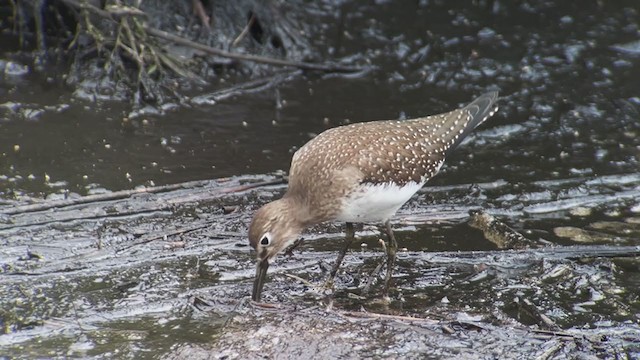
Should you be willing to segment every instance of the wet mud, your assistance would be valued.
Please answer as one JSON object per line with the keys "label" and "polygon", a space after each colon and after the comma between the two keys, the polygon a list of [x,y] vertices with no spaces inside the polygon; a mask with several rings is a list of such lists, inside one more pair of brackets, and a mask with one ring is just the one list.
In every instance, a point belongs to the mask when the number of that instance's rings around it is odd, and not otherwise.
{"label": "wet mud", "polygon": [[[191,103],[167,105],[165,114],[137,113],[111,102],[88,103],[19,71],[20,58],[7,53],[3,66],[0,136],[0,355],[19,358],[47,357],[190,358],[298,358],[321,357],[506,359],[639,358],[640,352],[640,71],[637,47],[639,14],[634,2],[572,4],[548,1],[512,4],[497,1],[461,2],[316,3],[310,5],[311,45],[333,59],[371,67],[358,75],[317,74],[299,71],[284,72],[274,81],[235,74],[196,95]],[[487,89],[501,90],[499,114],[480,128],[448,159],[442,172],[401,209],[393,222],[400,248],[390,302],[380,301],[380,276],[371,276],[383,257],[378,224],[362,224],[331,291],[322,287],[344,236],[343,224],[325,224],[308,230],[293,257],[280,257],[270,269],[262,305],[248,301],[256,264],[246,238],[247,223],[257,207],[283,194],[290,155],[314,134],[346,122],[419,116],[449,110]],[[361,290],[372,279],[370,295]]]}

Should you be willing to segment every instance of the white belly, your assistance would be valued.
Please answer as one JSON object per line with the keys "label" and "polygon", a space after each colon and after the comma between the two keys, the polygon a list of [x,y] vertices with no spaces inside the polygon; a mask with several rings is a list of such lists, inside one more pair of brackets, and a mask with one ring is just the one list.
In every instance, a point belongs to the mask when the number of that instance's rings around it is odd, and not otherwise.
{"label": "white belly", "polygon": [[370,184],[364,185],[344,200],[341,211],[336,218],[336,220],[346,222],[364,222],[385,221],[391,218],[403,204],[407,202],[424,184],[424,182],[418,183],[412,182],[400,187],[392,183],[375,185]]}

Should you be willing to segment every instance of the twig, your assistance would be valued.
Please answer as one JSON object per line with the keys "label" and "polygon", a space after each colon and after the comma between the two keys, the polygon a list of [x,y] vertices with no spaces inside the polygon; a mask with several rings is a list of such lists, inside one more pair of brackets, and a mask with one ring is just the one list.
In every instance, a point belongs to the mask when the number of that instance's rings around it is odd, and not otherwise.
{"label": "twig", "polygon": [[230,47],[235,47],[246,35],[256,19],[255,13],[252,13],[252,14],[249,20],[246,25],[241,32],[232,43]]}
{"label": "twig", "polygon": [[286,178],[283,178],[274,180],[270,181],[267,181],[238,186],[230,188],[221,189],[220,193],[232,193],[241,192],[253,189],[259,187],[283,184],[287,182]]}
{"label": "twig", "polygon": [[312,288],[316,285],[302,278],[292,274],[289,274],[285,273],[284,275],[290,278],[298,281],[303,283],[305,285]]}
{"label": "twig", "polygon": [[199,17],[202,24],[208,29],[210,29],[210,17],[207,15],[201,0],[192,0],[193,8],[195,14]]}
{"label": "twig", "polygon": [[556,337],[564,338],[568,338],[572,339],[576,337],[576,336],[570,333],[560,331],[556,331],[540,329],[530,329],[530,331],[537,334],[541,334]]}
{"label": "twig", "polygon": [[66,274],[74,272],[88,269],[90,267],[84,266],[79,266],[74,268],[66,268],[59,270],[54,270],[45,272],[23,271],[6,272],[2,275],[15,276],[31,276],[35,277],[40,276],[48,276],[54,274]]}
{"label": "twig", "polygon": [[220,49],[213,48],[209,46],[195,42],[179,36],[145,25],[144,28],[148,34],[182,45],[187,46],[214,55],[231,59],[245,61],[281,66],[291,66],[306,70],[315,70],[329,72],[341,72],[345,73],[358,72],[363,70],[363,68],[331,64],[321,64],[295,61],[280,59],[248,54],[231,53]]}
{"label": "twig", "polygon": [[84,1],[83,2],[75,0],[61,0],[66,4],[77,9],[86,10],[102,17],[110,20],[115,21],[115,20],[110,12],[101,9]]}
{"label": "twig", "polygon": [[439,321],[426,318],[418,318],[410,316],[398,315],[394,315],[374,313],[366,312],[339,311],[335,311],[335,313],[341,316],[349,318],[374,319],[392,320],[404,322],[424,322],[436,325]]}
{"label": "twig", "polygon": [[362,294],[365,295],[369,293],[372,285],[379,272],[381,271],[383,265],[387,263],[387,258],[385,257],[376,267],[370,274],[362,290]]}
{"label": "twig", "polygon": [[479,331],[483,330],[487,330],[487,329],[478,323],[474,322],[458,320],[457,320],[450,322],[450,325],[457,325],[465,328],[468,329]]}
{"label": "twig", "polygon": [[116,253],[120,253],[133,247],[151,242],[166,237],[184,234],[198,230],[212,225],[208,222],[206,222],[184,228],[176,229],[171,231],[163,232],[158,232],[138,241],[116,250]]}
{"label": "twig", "polygon": [[547,316],[541,312],[539,308],[529,299],[523,299],[520,305],[521,309],[537,320],[539,324],[549,329],[557,330],[561,328]]}
{"label": "twig", "polygon": [[[189,182],[128,190],[125,190],[102,194],[91,195],[78,198],[49,201],[33,204],[16,206],[6,209],[0,210],[0,214],[7,215],[13,215],[48,210],[54,208],[59,208],[82,204],[92,203],[115,200],[127,198],[137,194],[152,193],[159,193],[182,189],[198,187],[204,187],[216,182],[211,180],[201,180]],[[287,182],[284,178],[275,180],[259,182],[227,188],[222,188],[219,193],[226,194],[240,192],[260,187],[281,184]],[[219,181],[225,179],[217,179]]]}
{"label": "twig", "polygon": [[535,360],[544,360],[552,358],[552,356],[556,354],[565,344],[566,343],[561,342],[557,342],[551,346],[542,353],[540,355],[536,356]]}
{"label": "twig", "polygon": [[258,302],[253,300],[249,300],[249,305],[263,310],[270,310],[281,311],[286,310],[286,311],[290,310],[294,310],[289,306],[285,306],[281,304],[268,303],[262,302]]}
{"label": "twig", "polygon": [[208,104],[226,99],[239,94],[245,94],[253,92],[263,91],[271,87],[277,86],[280,83],[302,74],[302,70],[297,70],[278,74],[262,78],[247,81],[243,83],[237,84],[231,87],[216,91],[211,93],[195,96],[190,99],[190,102],[195,105]]}

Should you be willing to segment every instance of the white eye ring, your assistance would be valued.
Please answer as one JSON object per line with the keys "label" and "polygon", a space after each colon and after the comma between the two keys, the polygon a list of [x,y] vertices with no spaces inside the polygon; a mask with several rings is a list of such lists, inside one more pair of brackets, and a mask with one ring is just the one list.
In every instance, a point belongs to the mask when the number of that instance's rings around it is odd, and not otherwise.
{"label": "white eye ring", "polygon": [[272,238],[272,237],[270,232],[268,232],[264,234],[260,241],[260,245],[264,246],[268,246],[271,244]]}

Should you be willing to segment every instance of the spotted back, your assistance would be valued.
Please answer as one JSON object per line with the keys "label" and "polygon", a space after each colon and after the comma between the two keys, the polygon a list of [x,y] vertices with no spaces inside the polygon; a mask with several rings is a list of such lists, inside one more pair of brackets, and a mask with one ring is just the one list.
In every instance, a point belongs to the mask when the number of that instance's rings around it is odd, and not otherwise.
{"label": "spotted back", "polygon": [[377,184],[393,182],[400,186],[410,183],[422,184],[437,173],[447,155],[475,128],[498,110],[494,105],[498,97],[498,92],[491,92],[481,96],[463,108],[442,114],[408,120],[375,121],[348,125],[327,130],[308,142],[294,154],[290,171],[289,188],[288,195],[312,194],[316,197],[307,199],[314,206],[322,205],[325,198],[331,198],[339,194],[327,194],[333,192],[348,194],[356,185],[366,183]]}

